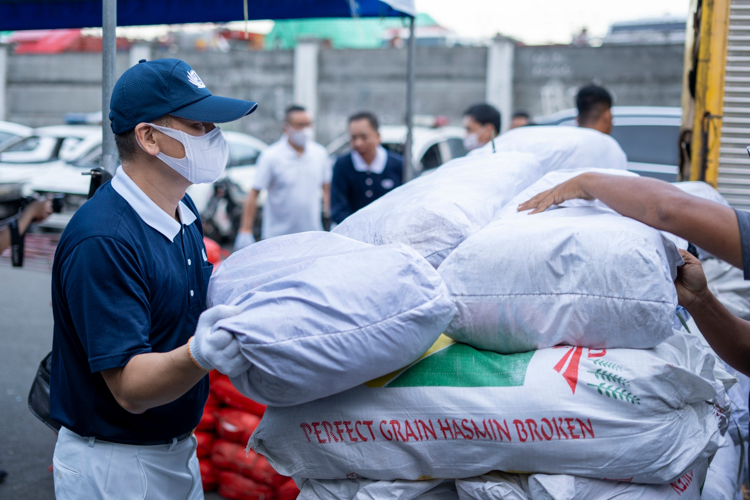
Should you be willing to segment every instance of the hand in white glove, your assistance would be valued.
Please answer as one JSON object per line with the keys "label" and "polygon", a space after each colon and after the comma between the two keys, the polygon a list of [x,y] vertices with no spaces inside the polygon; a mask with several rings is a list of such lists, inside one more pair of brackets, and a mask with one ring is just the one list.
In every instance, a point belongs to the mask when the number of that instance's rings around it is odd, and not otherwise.
{"label": "hand in white glove", "polygon": [[195,363],[206,371],[210,371],[214,368],[230,377],[239,375],[250,369],[251,364],[241,353],[238,340],[228,331],[221,329],[213,330],[214,325],[220,320],[234,316],[242,312],[239,307],[223,305],[218,305],[203,312],[199,318],[194,336],[188,342],[189,353]]}
{"label": "hand in white glove", "polygon": [[234,252],[248,246],[256,242],[255,238],[251,232],[238,232],[235,240],[234,247]]}

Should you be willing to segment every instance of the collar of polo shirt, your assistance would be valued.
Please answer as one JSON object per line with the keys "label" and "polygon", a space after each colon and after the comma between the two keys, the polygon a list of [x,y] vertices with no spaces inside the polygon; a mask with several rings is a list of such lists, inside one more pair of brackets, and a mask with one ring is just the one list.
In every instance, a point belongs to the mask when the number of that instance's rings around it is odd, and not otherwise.
{"label": "collar of polo shirt", "polygon": [[382,174],[387,164],[387,152],[382,146],[378,146],[376,156],[371,165],[367,164],[360,154],[353,150],[352,151],[352,158],[354,169],[360,172],[366,172],[369,170],[370,173],[378,175]]}
{"label": "collar of polo shirt", "polygon": [[[111,182],[112,187],[118,194],[122,196],[144,222],[148,225],[162,234],[172,242],[179,233],[182,225],[163,210],[150,199],[124,171],[122,167],[118,167],[116,174]],[[178,211],[181,223],[185,225],[190,225],[196,220],[196,216],[181,200],[178,204]]]}

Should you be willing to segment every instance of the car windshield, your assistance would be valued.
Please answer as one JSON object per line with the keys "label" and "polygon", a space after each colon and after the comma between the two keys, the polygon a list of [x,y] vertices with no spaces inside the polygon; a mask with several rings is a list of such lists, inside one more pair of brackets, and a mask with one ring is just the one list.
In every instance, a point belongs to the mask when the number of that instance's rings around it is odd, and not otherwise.
{"label": "car windshield", "polygon": [[18,136],[9,132],[6,132],[0,131],[0,144],[2,144],[11,139],[18,137]]}
{"label": "car windshield", "polygon": [[241,143],[228,141],[229,149],[229,157],[227,167],[234,167],[255,165],[260,152],[258,149],[249,145]]}
{"label": "car windshield", "polygon": [[632,162],[668,165],[679,165],[679,126],[655,125],[615,125],[612,130],[611,136],[616,139],[627,155],[628,161]]}
{"label": "car windshield", "polygon": [[67,137],[63,138],[44,136],[31,136],[16,143],[4,150],[0,155],[0,162],[17,163],[39,163],[57,160],[60,156],[68,153],[80,142],[80,138],[74,137]]}

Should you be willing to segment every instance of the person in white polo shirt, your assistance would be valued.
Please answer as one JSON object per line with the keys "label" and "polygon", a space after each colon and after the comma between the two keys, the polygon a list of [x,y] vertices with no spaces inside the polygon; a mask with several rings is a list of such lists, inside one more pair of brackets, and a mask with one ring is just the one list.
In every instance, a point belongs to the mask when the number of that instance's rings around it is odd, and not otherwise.
{"label": "person in white polo shirt", "polygon": [[268,147],[259,157],[253,187],[245,202],[239,231],[235,243],[235,251],[255,242],[252,229],[256,214],[258,197],[262,190],[267,190],[268,196],[264,206],[261,233],[261,239],[301,232],[323,230],[321,209],[328,213],[330,197],[331,163],[325,147],[313,141],[312,118],[305,108],[295,105],[288,108],[285,115],[284,132],[280,140]]}

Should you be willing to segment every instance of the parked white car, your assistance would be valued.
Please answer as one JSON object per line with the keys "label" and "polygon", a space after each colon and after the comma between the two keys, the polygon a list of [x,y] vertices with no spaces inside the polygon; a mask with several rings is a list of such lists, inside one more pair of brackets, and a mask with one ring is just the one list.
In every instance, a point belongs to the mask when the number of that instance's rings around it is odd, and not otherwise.
{"label": "parked white car", "polygon": [[[460,127],[446,126],[437,128],[419,127],[414,127],[413,132],[412,164],[416,176],[435,168],[452,159],[467,155],[463,142],[464,129]],[[390,125],[384,125],[379,127],[382,145],[387,149],[403,155],[406,140],[407,130],[406,126]],[[350,152],[349,134],[343,134],[332,141],[327,148],[329,155],[335,158]]]}
{"label": "parked white car", "polygon": [[22,125],[10,122],[0,121],[0,151],[21,139],[29,136],[33,132],[32,128]]}
{"label": "parked white car", "polygon": [[[616,139],[627,155],[629,170],[643,176],[652,177],[671,182],[676,182],[679,170],[679,140],[682,112],[680,107],[634,106],[615,106],[612,108],[613,122],[612,137]],[[578,126],[575,120],[577,114],[577,109],[568,109],[548,116],[534,119],[535,124],[546,125]]]}

